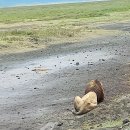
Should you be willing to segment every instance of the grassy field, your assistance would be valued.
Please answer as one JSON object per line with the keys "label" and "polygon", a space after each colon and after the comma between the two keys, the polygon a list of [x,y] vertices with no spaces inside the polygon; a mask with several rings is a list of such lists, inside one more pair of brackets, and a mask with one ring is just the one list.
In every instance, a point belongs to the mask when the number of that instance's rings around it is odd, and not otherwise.
{"label": "grassy field", "polygon": [[87,39],[94,37],[100,36],[101,34],[106,35],[112,34],[117,32],[98,29],[96,28],[97,24],[104,23],[109,23],[114,22],[125,21],[130,20],[130,0],[112,0],[110,1],[100,2],[86,3],[64,4],[36,6],[24,7],[6,8],[0,9],[0,51],[17,50],[22,50],[35,49],[43,47],[47,47],[48,45],[61,43],[68,42],[75,42]]}
{"label": "grassy field", "polygon": [[104,2],[86,3],[67,4],[57,5],[49,5],[41,6],[23,7],[19,7],[14,8],[2,9],[0,11],[0,22],[7,23],[21,22],[30,21],[40,21],[47,20],[45,21],[52,20],[71,19],[87,18],[94,17],[109,16],[110,14],[108,13],[116,12],[129,11],[130,7],[130,1],[128,0],[113,0],[110,2]]}

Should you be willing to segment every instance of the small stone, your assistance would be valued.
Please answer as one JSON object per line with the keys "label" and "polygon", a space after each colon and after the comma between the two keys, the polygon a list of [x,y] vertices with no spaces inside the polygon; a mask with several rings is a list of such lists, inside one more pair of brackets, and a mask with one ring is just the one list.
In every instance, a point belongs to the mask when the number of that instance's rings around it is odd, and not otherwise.
{"label": "small stone", "polygon": [[93,63],[92,62],[88,62],[88,65],[93,65]]}
{"label": "small stone", "polygon": [[36,87],[35,87],[34,89],[40,89]]}
{"label": "small stone", "polygon": [[79,62],[76,62],[77,67],[79,64]]}
{"label": "small stone", "polygon": [[62,126],[64,124],[62,123],[58,123],[57,126]]}
{"label": "small stone", "polygon": [[114,114],[112,117],[113,120],[117,120],[117,118]]}
{"label": "small stone", "polygon": [[129,119],[124,119],[123,122],[123,124],[125,124],[129,122],[130,122]]}
{"label": "small stone", "polygon": [[56,104],[52,104],[52,106],[56,106]]}

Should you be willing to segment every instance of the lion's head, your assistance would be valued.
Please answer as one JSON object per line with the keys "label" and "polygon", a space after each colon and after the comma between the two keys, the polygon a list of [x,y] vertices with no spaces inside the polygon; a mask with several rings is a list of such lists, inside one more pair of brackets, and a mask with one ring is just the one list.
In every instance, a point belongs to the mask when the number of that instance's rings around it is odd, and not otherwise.
{"label": "lion's head", "polygon": [[99,103],[103,101],[104,99],[104,91],[102,83],[96,79],[97,80],[92,80],[88,83],[86,88],[85,93],[86,94],[89,92],[95,92],[97,96],[97,102]]}

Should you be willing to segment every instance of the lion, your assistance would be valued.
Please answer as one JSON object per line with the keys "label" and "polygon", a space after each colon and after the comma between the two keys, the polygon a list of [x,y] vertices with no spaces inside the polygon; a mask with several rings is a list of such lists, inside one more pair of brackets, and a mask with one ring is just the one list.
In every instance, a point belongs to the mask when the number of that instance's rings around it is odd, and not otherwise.
{"label": "lion", "polygon": [[74,100],[74,104],[75,112],[72,113],[78,115],[84,114],[88,112],[97,107],[98,103],[101,103],[104,99],[104,91],[102,83],[96,79],[97,80],[92,80],[88,83],[85,91],[85,95],[82,98],[78,96],[76,96]]}

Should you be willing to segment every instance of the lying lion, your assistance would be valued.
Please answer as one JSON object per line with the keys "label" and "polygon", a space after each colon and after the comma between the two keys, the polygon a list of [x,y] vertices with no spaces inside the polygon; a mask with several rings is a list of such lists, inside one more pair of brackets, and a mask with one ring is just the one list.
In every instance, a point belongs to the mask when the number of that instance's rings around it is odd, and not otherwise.
{"label": "lying lion", "polygon": [[90,111],[96,107],[98,103],[102,102],[104,99],[104,93],[103,86],[101,82],[97,80],[91,80],[87,85],[85,92],[85,95],[81,98],[78,96],[75,97],[74,102],[74,107],[76,111],[74,112],[73,113],[73,114],[80,115],[86,113]]}

